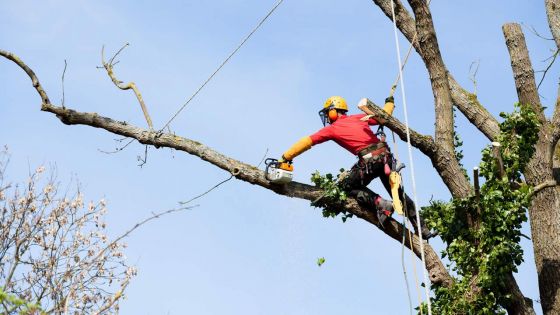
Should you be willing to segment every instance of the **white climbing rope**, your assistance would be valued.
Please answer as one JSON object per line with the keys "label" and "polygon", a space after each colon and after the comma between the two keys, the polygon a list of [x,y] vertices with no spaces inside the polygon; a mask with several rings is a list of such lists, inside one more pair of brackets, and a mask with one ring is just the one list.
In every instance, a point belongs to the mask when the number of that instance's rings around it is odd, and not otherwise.
{"label": "white climbing rope", "polygon": [[[407,140],[407,144],[409,159],[411,179],[412,179],[413,199],[415,205],[418,205],[417,199],[415,175],[414,174],[414,166],[412,154],[412,147],[410,143],[410,133],[408,121],[408,115],[404,80],[402,70],[403,65],[402,65],[396,20],[396,16],[394,6],[394,0],[391,0],[391,5],[393,24],[394,36],[395,40],[397,57],[398,61],[399,77],[401,89],[401,93],[403,100],[403,106],[405,121]],[[420,240],[421,259],[424,267],[423,271],[425,287],[426,298],[428,309],[428,315],[432,315],[431,309],[430,292],[430,284],[427,273],[425,260],[424,247],[421,230],[421,226],[419,213],[419,209],[416,209],[416,215],[418,236]]]}

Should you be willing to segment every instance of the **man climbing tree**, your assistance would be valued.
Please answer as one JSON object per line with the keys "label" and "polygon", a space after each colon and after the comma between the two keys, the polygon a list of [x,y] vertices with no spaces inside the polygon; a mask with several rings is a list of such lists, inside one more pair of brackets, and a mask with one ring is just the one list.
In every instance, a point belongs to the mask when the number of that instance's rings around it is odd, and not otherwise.
{"label": "man climbing tree", "polygon": [[[319,112],[324,128],[313,134],[302,138],[283,154],[281,160],[291,163],[293,159],[313,146],[330,140],[334,141],[352,154],[358,157],[358,162],[354,164],[346,176],[341,179],[340,186],[356,199],[361,206],[377,214],[380,226],[384,227],[385,220],[393,214],[393,206],[391,202],[384,199],[379,195],[366,187],[374,178],[379,178],[389,194],[391,194],[392,189],[389,177],[391,171],[396,163],[383,135],[380,140],[369,127],[381,123],[370,115],[363,114],[347,115],[348,107],[345,99],[339,96],[332,96],[325,101],[323,108]],[[409,197],[405,195],[403,189],[399,186],[398,193],[400,200],[405,200],[407,213],[415,229],[417,228],[415,205]],[[385,99],[384,111],[391,116],[394,109],[394,100],[392,96]],[[432,235],[421,218],[422,234],[423,239],[429,239]],[[362,99],[357,107],[362,108],[367,105],[367,99]]]}
{"label": "man climbing tree", "polygon": [[[404,124],[378,107],[373,107],[376,122],[382,121],[402,139],[406,140],[426,156],[453,198],[453,202],[433,205],[429,210],[430,224],[446,241],[448,254],[458,261],[462,270],[447,268],[433,248],[426,244],[424,248],[429,279],[436,289],[439,303],[433,303],[445,314],[490,314],[494,312],[513,314],[535,314],[532,301],[522,293],[513,275],[522,257],[517,246],[519,241],[518,227],[524,219],[524,212],[528,209],[540,297],[539,301],[545,315],[560,315],[560,189],[558,185],[558,167],[554,152],[560,138],[560,96],[556,95],[553,113],[547,118],[539,93],[521,26],[513,23],[503,25],[505,43],[509,52],[517,96],[520,106],[519,112],[505,116],[502,124],[483,106],[475,93],[470,93],[456,81],[441,54],[430,8],[425,0],[407,0],[412,12],[400,0],[373,0],[374,4],[391,20],[410,43],[424,64],[432,91],[435,129],[432,135],[411,131],[408,139]],[[263,187],[282,195],[314,201],[325,193],[318,187],[295,182],[280,186],[272,184],[264,177],[262,170],[215,151],[200,143],[169,132],[146,129],[98,114],[78,111],[51,103],[47,93],[30,67],[12,53],[0,50],[0,55],[14,62],[27,73],[40,97],[42,110],[53,114],[66,125],[87,125],[135,140],[145,145],[172,148],[194,155],[228,172],[240,180]],[[484,151],[481,173],[486,179],[487,186],[478,187],[478,175],[473,177],[473,183],[466,177],[455,147],[454,107],[489,140],[500,144]],[[560,48],[560,0],[544,0],[546,13],[556,53]],[[374,225],[380,224],[377,214],[354,198],[349,198],[341,207],[346,211]],[[400,242],[405,231],[396,221],[389,217],[384,223],[383,233]],[[422,255],[419,238],[414,236],[403,243],[418,256]],[[481,214],[497,215],[496,220],[485,221]],[[487,270],[499,270],[499,277],[489,274]],[[425,110],[426,102],[417,105]],[[306,140],[304,147],[314,144]],[[516,233],[506,233],[513,227]],[[451,226],[443,223],[461,223]],[[505,259],[508,267],[502,268]]]}

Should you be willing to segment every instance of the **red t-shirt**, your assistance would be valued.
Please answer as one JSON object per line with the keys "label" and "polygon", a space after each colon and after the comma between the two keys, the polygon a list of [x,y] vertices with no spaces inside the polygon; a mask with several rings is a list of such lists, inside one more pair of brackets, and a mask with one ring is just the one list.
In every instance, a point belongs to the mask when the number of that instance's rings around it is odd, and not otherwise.
{"label": "red t-shirt", "polygon": [[313,145],[332,140],[355,155],[361,150],[372,144],[378,143],[379,140],[369,127],[371,125],[378,125],[378,123],[375,119],[371,118],[367,121],[360,121],[366,114],[357,114],[355,115],[351,115],[339,116],[337,120],[332,124],[325,127],[310,136]]}

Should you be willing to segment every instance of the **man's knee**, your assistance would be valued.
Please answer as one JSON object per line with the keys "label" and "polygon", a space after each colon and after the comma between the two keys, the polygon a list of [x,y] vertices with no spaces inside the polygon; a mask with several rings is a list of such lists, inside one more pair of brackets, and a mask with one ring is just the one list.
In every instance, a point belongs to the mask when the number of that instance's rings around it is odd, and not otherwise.
{"label": "man's knee", "polygon": [[361,206],[370,206],[374,205],[375,197],[377,196],[373,193],[368,191],[363,190],[359,190],[356,194],[356,198],[358,202]]}

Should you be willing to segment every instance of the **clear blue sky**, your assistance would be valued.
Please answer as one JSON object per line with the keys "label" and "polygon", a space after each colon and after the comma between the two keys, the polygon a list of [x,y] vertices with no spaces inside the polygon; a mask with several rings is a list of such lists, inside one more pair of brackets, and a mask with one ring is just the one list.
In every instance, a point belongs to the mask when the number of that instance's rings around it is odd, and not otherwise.
{"label": "clear blue sky", "polygon": [[[138,230],[128,240],[127,257],[139,270],[122,305],[122,314],[409,314],[402,269],[400,245],[362,220],[325,219],[306,201],[287,198],[255,186],[233,180],[201,199],[193,210],[165,217]],[[35,70],[53,103],[60,104],[63,61],[68,60],[65,88],[66,106],[146,126],[133,94],[116,89],[99,66],[102,44],[109,53],[130,42],[114,71],[122,81],[135,81],[142,92],[156,127],[161,126],[231,51],[275,2],[266,0],[174,1],[20,1],[0,1],[0,48],[14,52]],[[296,140],[321,127],[317,112],[327,96],[343,95],[353,107],[364,96],[381,103],[398,71],[391,23],[371,1],[335,1],[285,0],[278,10],[174,122],[171,127],[177,134],[202,142],[227,155],[256,166],[268,148],[268,156],[277,157]],[[175,207],[178,201],[190,199],[229,175],[193,156],[165,149],[149,149],[148,162],[143,168],[137,167],[137,158],[145,149],[136,143],[120,154],[107,155],[98,151],[115,149],[114,134],[84,126],[64,126],[52,114],[39,112],[40,101],[24,73],[8,60],[0,60],[0,144],[9,146],[12,156],[9,179],[23,180],[29,168],[45,163],[56,164],[61,182],[75,176],[81,180],[87,199],[108,199],[110,232],[115,236],[154,211]],[[479,98],[493,114],[511,110],[517,96],[500,25],[510,21],[522,22],[549,37],[543,1],[434,1],[432,8],[444,60],[455,78],[472,91],[468,68],[473,61],[481,60],[477,78]],[[423,133],[433,133],[433,99],[425,67],[414,54],[405,72],[411,126]],[[352,165],[355,158],[333,144],[323,144],[296,159],[296,181],[308,182],[312,171],[333,172]],[[427,159],[415,151],[419,203],[424,206],[430,198],[447,199],[449,195]],[[465,166],[470,169],[476,165],[486,140],[458,114],[459,131],[464,141]],[[524,293],[533,299],[538,296],[532,249],[525,241],[526,260],[517,279]],[[544,69],[553,44],[537,37],[524,28],[535,69]],[[554,102],[559,68],[554,66],[540,91],[549,106]],[[397,92],[396,116],[403,119],[401,98]],[[327,258],[321,269],[315,264],[318,257]],[[399,144],[400,155],[406,159],[404,143]],[[409,278],[414,273],[408,263]],[[439,240],[431,242],[441,249]]]}

